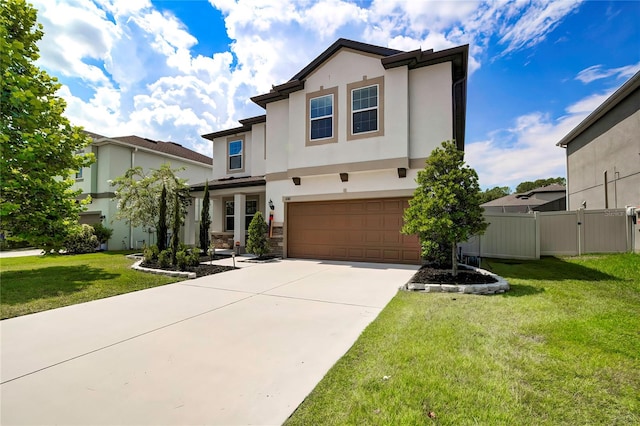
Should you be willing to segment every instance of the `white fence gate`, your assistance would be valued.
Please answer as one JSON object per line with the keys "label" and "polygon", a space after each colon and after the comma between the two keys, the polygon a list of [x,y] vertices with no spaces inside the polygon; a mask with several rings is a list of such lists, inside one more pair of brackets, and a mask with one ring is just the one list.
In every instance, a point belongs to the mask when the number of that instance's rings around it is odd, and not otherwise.
{"label": "white fence gate", "polygon": [[469,256],[520,259],[537,259],[542,255],[578,255],[586,253],[609,253],[633,251],[634,225],[630,217],[626,216],[625,209],[607,209],[603,210],[588,210],[545,212],[537,212],[533,214],[505,213],[485,213],[485,218],[490,225],[482,236],[475,236],[468,241],[459,245],[462,256]]}

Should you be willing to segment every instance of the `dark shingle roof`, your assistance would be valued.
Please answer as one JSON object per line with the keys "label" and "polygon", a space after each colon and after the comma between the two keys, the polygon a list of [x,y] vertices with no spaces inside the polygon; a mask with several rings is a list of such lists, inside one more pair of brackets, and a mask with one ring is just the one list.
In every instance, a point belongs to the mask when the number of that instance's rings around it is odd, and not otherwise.
{"label": "dark shingle roof", "polygon": [[534,189],[526,193],[512,194],[481,204],[481,207],[504,206],[536,206],[548,203],[551,201],[534,197],[536,193],[558,192],[558,198],[563,198],[566,194],[566,187],[558,184],[553,184],[547,186]]}
{"label": "dark shingle roof", "polygon": [[213,159],[197,152],[184,147],[178,143],[158,141],[133,135],[127,136],[108,138],[103,138],[113,140],[159,152],[190,160],[209,165],[213,165]]}

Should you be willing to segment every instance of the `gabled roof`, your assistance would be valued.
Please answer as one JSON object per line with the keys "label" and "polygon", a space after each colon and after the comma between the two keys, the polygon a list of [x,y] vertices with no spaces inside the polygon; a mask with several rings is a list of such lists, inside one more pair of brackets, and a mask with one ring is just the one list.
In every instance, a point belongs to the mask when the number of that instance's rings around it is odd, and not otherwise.
{"label": "gabled roof", "polygon": [[555,145],[565,147],[587,129],[621,102],[634,92],[640,88],[640,71],[639,71],[625,83],[587,117]]}
{"label": "gabled roof", "polygon": [[557,184],[553,184],[544,187],[540,187],[524,193],[510,194],[500,198],[481,204],[481,207],[506,206],[527,206],[534,207],[554,201],[553,200],[537,198],[535,195],[539,193],[557,193],[557,199],[559,199],[566,196],[566,190],[565,186]]}
{"label": "gabled roof", "polygon": [[[288,81],[280,85],[272,86],[272,90],[268,93],[251,97],[252,101],[263,108],[269,103],[281,100],[287,99],[291,93],[304,89],[306,78],[341,49],[346,48],[361,52],[380,56],[382,65],[385,69],[389,69],[403,66],[413,69],[445,62],[452,62],[453,127],[452,132],[460,150],[464,150],[464,144],[466,120],[466,99],[467,89],[466,82],[468,66],[468,57],[469,45],[464,45],[436,52],[431,49],[423,51],[419,49],[408,52],[398,50],[340,38]],[[215,138],[250,131],[252,123],[245,123],[240,119],[242,126],[203,135],[204,138],[211,140]]]}
{"label": "gabled roof", "polygon": [[215,139],[220,137],[229,136],[250,131],[251,131],[252,125],[255,124],[266,122],[266,115],[257,116],[240,120],[239,121],[242,126],[202,135],[203,138],[213,141]]}
{"label": "gabled roof", "polygon": [[110,143],[115,143],[138,147],[152,151],[166,154],[188,160],[208,165],[213,165],[213,159],[197,152],[184,147],[178,143],[158,141],[133,135],[128,136],[114,137],[102,137],[94,141],[94,144],[100,145]]}

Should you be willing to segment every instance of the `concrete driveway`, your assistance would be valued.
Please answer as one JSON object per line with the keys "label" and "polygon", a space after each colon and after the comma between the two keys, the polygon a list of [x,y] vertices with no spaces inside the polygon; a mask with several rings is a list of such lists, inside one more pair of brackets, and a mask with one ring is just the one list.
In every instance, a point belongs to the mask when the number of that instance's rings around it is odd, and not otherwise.
{"label": "concrete driveway", "polygon": [[329,369],[350,347],[360,334],[416,270],[414,266],[290,260],[257,265],[238,270],[0,322],[1,344],[1,424],[129,425],[192,424],[280,424],[292,413]]}

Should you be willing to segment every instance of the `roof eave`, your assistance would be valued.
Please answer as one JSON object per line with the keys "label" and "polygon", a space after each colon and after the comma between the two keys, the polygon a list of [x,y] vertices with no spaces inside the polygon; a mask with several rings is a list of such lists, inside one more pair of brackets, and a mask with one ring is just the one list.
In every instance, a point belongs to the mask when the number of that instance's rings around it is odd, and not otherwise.
{"label": "roof eave", "polygon": [[581,122],[556,144],[556,146],[565,147],[578,136],[585,131],[598,120],[616,106],[623,100],[637,89],[640,87],[640,71],[639,71],[625,83],[608,98]]}

